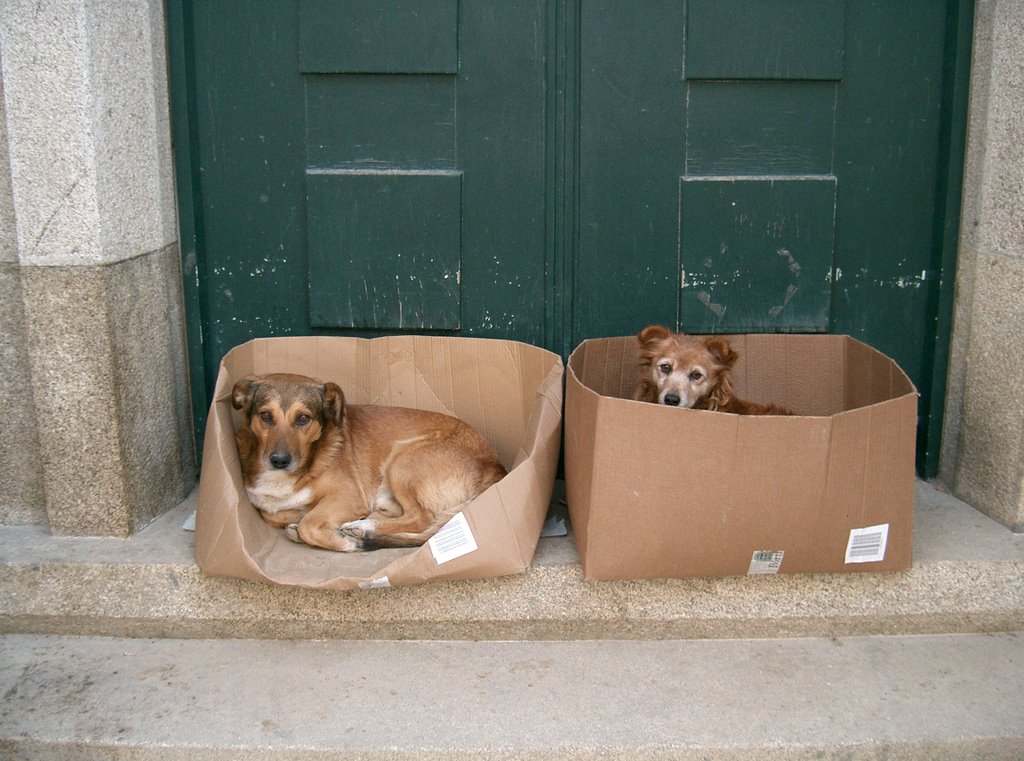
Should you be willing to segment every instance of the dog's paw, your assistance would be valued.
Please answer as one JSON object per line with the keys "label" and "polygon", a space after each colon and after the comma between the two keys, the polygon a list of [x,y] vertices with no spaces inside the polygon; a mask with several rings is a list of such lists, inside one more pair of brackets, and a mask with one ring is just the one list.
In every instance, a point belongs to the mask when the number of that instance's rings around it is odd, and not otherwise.
{"label": "dog's paw", "polygon": [[366,549],[364,541],[361,539],[345,535],[341,535],[336,550],[343,552],[358,552]]}
{"label": "dog's paw", "polygon": [[298,523],[291,523],[284,528],[284,535],[290,540],[296,543],[304,544],[303,540],[300,538],[298,530]]}
{"label": "dog's paw", "polygon": [[343,534],[357,538],[367,538],[372,536],[375,525],[373,521],[365,519],[361,519],[341,524],[339,531]]}

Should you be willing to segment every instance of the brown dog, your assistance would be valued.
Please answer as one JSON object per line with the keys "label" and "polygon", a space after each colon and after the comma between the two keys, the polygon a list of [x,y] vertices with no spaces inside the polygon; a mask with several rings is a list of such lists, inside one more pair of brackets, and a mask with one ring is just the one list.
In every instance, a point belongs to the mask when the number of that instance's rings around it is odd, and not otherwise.
{"label": "brown dog", "polygon": [[727,412],[748,415],[792,415],[791,411],[774,404],[764,405],[740,399],[734,394],[731,383],[731,373],[738,356],[724,337],[699,337],[673,332],[662,326],[652,324],[636,334],[641,347],[641,359],[634,397],[637,400],[687,408]]}
{"label": "brown dog", "polygon": [[338,551],[415,546],[422,544],[475,497],[507,474],[490,444],[469,425],[453,417],[428,411],[371,405],[347,405],[341,387],[299,375],[273,374],[247,377],[233,386],[232,405],[245,413],[246,423],[236,435],[247,495],[267,523],[283,528],[291,540]]}

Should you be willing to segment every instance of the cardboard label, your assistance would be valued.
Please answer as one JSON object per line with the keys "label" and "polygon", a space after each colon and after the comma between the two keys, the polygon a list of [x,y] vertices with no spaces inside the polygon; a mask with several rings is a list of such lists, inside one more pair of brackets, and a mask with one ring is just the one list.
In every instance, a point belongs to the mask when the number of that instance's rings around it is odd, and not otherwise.
{"label": "cardboard label", "polygon": [[435,562],[440,565],[477,550],[478,546],[464,513],[459,512],[447,523],[427,542],[433,555]]}
{"label": "cardboard label", "polygon": [[884,560],[886,549],[889,527],[889,523],[851,530],[845,556],[845,564],[876,562]]}
{"label": "cardboard label", "polygon": [[775,574],[779,572],[785,551],[771,551],[761,550],[753,553],[750,565],[748,571],[748,575],[758,575]]}

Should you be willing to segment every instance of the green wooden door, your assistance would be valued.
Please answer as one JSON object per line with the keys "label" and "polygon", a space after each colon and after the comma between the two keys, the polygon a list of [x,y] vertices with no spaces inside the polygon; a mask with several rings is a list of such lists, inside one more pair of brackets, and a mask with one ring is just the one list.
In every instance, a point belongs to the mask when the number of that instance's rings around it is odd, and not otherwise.
{"label": "green wooden door", "polygon": [[545,50],[543,2],[460,3],[455,0],[298,0],[194,0],[183,8],[190,45],[193,155],[197,212],[203,361],[209,379],[226,350],[254,336],[320,333],[439,332],[499,336],[543,344],[545,245]]}
{"label": "green wooden door", "polygon": [[934,456],[938,441],[936,393],[941,400],[944,366],[936,378],[938,325],[937,303],[951,276],[948,202],[955,201],[948,183],[953,61],[964,8],[932,0],[879,1],[861,0],[646,0],[634,3],[594,0],[582,4],[580,44],[580,234],[573,306],[573,332],[576,337],[619,335],[652,321],[694,332],[830,332],[851,334],[895,358],[922,391],[921,461]]}
{"label": "green wooden door", "polygon": [[200,427],[219,358],[233,346],[255,336],[324,333],[367,335],[406,331],[501,337],[540,344],[566,355],[582,338],[632,333],[655,321],[693,332],[827,331],[852,334],[896,358],[922,391],[922,463],[937,452],[955,230],[970,3],[956,0],[384,0],[168,0],[176,145],[194,393]]}

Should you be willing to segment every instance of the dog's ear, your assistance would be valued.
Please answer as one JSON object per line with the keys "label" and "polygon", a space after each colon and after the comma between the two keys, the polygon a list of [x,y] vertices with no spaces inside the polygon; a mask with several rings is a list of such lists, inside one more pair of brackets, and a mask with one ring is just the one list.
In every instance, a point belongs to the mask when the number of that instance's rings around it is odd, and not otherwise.
{"label": "dog's ear", "polygon": [[733,391],[731,385],[730,372],[726,369],[719,377],[719,382],[708,397],[706,402],[708,410],[715,411],[723,409],[727,409],[733,398]]}
{"label": "dog's ear", "polygon": [[340,427],[344,417],[345,403],[344,394],[339,385],[329,382],[323,385],[324,399],[324,414],[325,422],[330,421],[335,425]]}
{"label": "dog's ear", "polygon": [[658,398],[657,388],[646,375],[639,378],[634,390],[633,396],[633,400],[645,402],[657,402]]}
{"label": "dog's ear", "polygon": [[235,409],[244,411],[247,416],[251,414],[252,405],[256,392],[258,384],[258,376],[250,375],[237,382],[233,387],[232,396],[232,404]]}
{"label": "dog's ear", "polygon": [[649,325],[637,333],[637,338],[640,345],[644,346],[653,341],[667,338],[671,335],[671,331],[660,325]]}
{"label": "dog's ear", "polygon": [[720,337],[708,337],[703,339],[706,347],[718,363],[727,368],[731,368],[735,363],[738,358],[738,353],[733,350],[727,339]]}

